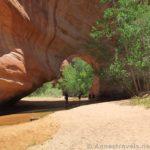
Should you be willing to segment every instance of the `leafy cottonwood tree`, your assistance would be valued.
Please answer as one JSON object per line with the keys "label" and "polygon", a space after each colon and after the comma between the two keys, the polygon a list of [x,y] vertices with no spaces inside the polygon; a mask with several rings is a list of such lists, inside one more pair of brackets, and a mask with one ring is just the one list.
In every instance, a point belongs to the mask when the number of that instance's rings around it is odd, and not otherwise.
{"label": "leafy cottonwood tree", "polygon": [[[111,7],[106,9],[104,12],[103,18],[97,21],[95,26],[93,26],[92,30],[91,35],[96,41],[100,41],[105,38],[108,40],[114,38],[116,39],[115,48],[114,62],[112,63],[107,71],[110,77],[112,77],[116,79],[127,87],[132,87],[128,85],[133,84],[131,91],[137,94],[140,92],[150,90],[150,5],[150,1],[146,0],[118,0],[114,1],[110,0],[101,0],[100,3],[109,3],[113,2]],[[128,78],[128,83],[127,81]]]}
{"label": "leafy cottonwood tree", "polygon": [[59,86],[64,92],[71,96],[87,95],[90,88],[92,84],[93,76],[93,70],[91,66],[81,59],[79,58],[74,58],[71,64],[65,67],[62,73],[62,77],[59,81]]}

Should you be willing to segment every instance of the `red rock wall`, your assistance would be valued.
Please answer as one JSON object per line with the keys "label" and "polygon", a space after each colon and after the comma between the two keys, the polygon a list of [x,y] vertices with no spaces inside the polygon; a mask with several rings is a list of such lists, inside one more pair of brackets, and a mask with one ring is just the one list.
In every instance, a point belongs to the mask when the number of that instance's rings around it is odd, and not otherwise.
{"label": "red rock wall", "polygon": [[59,73],[60,65],[64,59],[71,55],[75,54],[86,53],[87,51],[83,49],[83,45],[88,43],[89,37],[89,33],[91,26],[100,15],[101,15],[104,8],[99,6],[98,3],[99,0],[0,0],[0,103],[9,101],[13,101],[13,99],[18,99],[29,93],[38,87],[44,82],[54,79],[57,75]]}

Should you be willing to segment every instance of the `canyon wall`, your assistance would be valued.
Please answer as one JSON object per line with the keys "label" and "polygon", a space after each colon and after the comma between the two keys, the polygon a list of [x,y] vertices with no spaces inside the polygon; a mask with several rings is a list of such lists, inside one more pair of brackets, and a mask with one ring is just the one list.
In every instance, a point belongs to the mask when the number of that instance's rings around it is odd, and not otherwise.
{"label": "canyon wall", "polygon": [[1,0],[0,3],[0,104],[8,102],[14,102],[33,91],[43,83],[55,79],[59,75],[60,66],[64,59],[72,55],[79,55],[88,54],[88,51],[84,47],[84,45],[87,45],[89,41],[89,32],[91,29],[91,25],[101,16],[103,11],[105,7],[99,5],[99,0]]}

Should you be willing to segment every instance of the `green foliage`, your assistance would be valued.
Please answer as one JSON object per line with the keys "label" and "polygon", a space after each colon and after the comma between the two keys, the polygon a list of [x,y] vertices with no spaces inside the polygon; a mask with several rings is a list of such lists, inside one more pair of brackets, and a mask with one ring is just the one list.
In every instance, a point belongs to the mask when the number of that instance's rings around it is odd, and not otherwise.
{"label": "green foliage", "polygon": [[108,69],[108,73],[109,77],[118,80],[116,81],[120,80],[125,79],[128,77],[128,74],[126,70],[125,69],[123,62],[120,60],[119,59],[117,53],[116,53],[114,62],[112,63]]}
{"label": "green foliage", "polygon": [[68,93],[71,96],[77,96],[82,93],[82,95],[87,95],[90,88],[92,84],[93,76],[93,70],[91,66],[81,59],[79,58],[74,58],[72,64],[69,65],[65,67],[62,73],[62,77],[59,81],[59,85],[58,85],[63,91]]}
{"label": "green foliage", "polygon": [[28,96],[33,97],[57,97],[62,96],[62,91],[60,89],[56,88],[53,87],[51,82],[46,82],[48,83],[43,84],[43,86],[39,88],[34,92],[30,95]]}
{"label": "green foliage", "polygon": [[[114,61],[107,70],[108,76],[118,80],[118,82],[122,81],[123,83],[128,77],[128,80],[132,81],[133,86],[133,90],[137,95],[141,91],[150,90],[149,82],[150,80],[150,23],[150,6],[148,0],[143,1],[135,0],[118,0],[114,2],[111,8],[107,8],[104,12],[103,18],[97,21],[95,25],[92,29],[91,36],[96,41],[100,41],[104,38],[111,40],[114,36],[117,40],[116,41],[115,49],[117,49],[116,53],[115,51]],[[113,2],[109,0],[101,0],[100,3],[108,3]],[[149,75],[145,77],[145,73]],[[141,81],[142,78],[142,83]]]}
{"label": "green foliage", "polygon": [[150,107],[150,96],[148,95],[149,96],[139,97],[133,97],[130,102],[130,104],[134,106],[139,105],[144,106],[144,107],[149,109]]}

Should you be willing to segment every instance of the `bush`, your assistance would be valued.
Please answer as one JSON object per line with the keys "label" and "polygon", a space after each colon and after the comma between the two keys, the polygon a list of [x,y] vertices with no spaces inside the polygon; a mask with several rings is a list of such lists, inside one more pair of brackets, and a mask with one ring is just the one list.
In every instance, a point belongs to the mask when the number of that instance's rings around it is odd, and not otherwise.
{"label": "bush", "polygon": [[78,58],[74,58],[71,64],[65,67],[62,73],[62,77],[59,81],[59,89],[60,87],[63,91],[64,92],[68,93],[71,96],[77,96],[81,94],[82,95],[87,95],[92,84],[93,78],[93,72],[94,74],[92,67],[84,61],[82,59]]}
{"label": "bush", "polygon": [[51,82],[46,82],[48,83],[42,84],[44,85],[36,90],[36,91],[29,95],[31,97],[58,97],[62,96],[62,91],[60,89],[56,88],[53,87]]}

